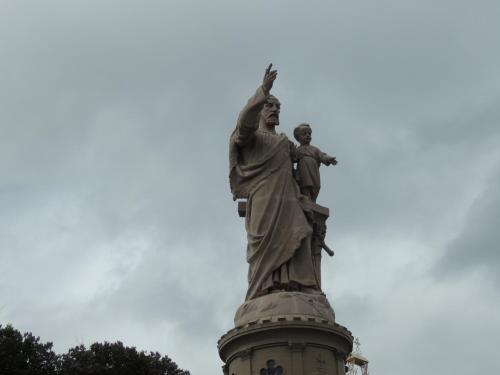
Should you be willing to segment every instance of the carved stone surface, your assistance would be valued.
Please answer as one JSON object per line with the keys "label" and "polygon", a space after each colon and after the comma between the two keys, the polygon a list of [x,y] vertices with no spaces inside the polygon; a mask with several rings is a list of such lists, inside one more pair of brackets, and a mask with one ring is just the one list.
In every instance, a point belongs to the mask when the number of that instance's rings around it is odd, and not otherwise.
{"label": "carved stone surface", "polygon": [[238,308],[234,320],[236,327],[243,326],[251,322],[255,322],[277,317],[294,316],[299,316],[302,318],[319,318],[332,323],[335,321],[335,314],[324,294],[314,294],[295,292],[278,292],[263,296],[247,301]]}
{"label": "carved stone surface", "polygon": [[294,158],[297,163],[296,177],[300,187],[301,193],[309,197],[315,203],[321,187],[319,168],[321,164],[327,165],[336,165],[337,161],[335,157],[326,154],[316,147],[310,144],[312,132],[310,125],[303,122],[294,129],[294,137],[301,145],[294,150]]}
{"label": "carved stone surface", "polygon": [[[323,153],[311,144],[311,130],[309,126],[298,127],[295,135],[301,146],[296,147],[285,134],[279,134],[274,130],[279,124],[280,101],[269,93],[278,72],[268,67],[262,84],[241,111],[235,128],[230,138],[230,185],[233,198],[238,201],[238,215],[244,217],[247,236],[248,288],[245,301],[238,309],[234,317],[235,328],[222,336],[218,343],[219,354],[224,363],[224,375],[345,375],[346,353],[351,352],[353,339],[349,331],[335,322],[335,313],[321,289],[321,267],[322,249],[333,257],[333,251],[325,244],[326,222],[331,210],[315,203],[320,188],[319,164],[336,165],[336,159]],[[297,162],[297,169],[292,168]]]}
{"label": "carved stone surface", "polygon": [[[269,93],[278,72],[269,69],[265,72],[264,81],[241,111],[229,141],[230,187],[234,199],[246,199],[245,226],[247,233],[247,260],[249,264],[247,301],[276,290],[321,290],[316,275],[311,252],[311,238],[313,230],[304,208],[304,201],[309,199],[300,193],[299,187],[293,175],[293,144],[284,133],[278,134],[275,129],[279,124],[280,101]],[[241,216],[242,207],[239,210]]]}
{"label": "carved stone surface", "polygon": [[[242,375],[260,375],[262,369],[276,369],[279,365],[283,370],[283,374],[290,375],[310,375],[314,374],[331,375],[345,375],[345,358],[341,353],[352,351],[352,335],[346,328],[337,324],[318,319],[314,320],[306,318],[289,317],[285,319],[275,318],[268,321],[251,324],[230,331],[220,339],[218,345],[221,358],[227,365],[229,374]],[[248,351],[252,352],[250,356],[246,355]],[[271,359],[273,363],[269,363]]]}
{"label": "carved stone surface", "polygon": [[282,371],[284,371],[282,367],[278,365],[276,365],[276,362],[272,359],[271,359],[266,362],[266,366],[259,371],[259,375],[281,375],[285,372]]}

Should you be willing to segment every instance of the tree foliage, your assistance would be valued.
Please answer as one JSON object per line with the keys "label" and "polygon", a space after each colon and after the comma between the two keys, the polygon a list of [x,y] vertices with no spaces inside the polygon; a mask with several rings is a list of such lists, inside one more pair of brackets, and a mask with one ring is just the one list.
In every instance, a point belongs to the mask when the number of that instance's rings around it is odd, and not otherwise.
{"label": "tree foliage", "polygon": [[157,352],[138,351],[135,347],[125,347],[122,342],[108,343],[94,343],[87,349],[83,344],[69,349],[66,354],[58,355],[52,351],[52,343],[40,343],[40,338],[28,333],[22,334],[9,325],[4,328],[0,325],[0,374],[19,375],[189,375],[189,372],[178,368],[177,364],[167,356],[163,356]]}
{"label": "tree foliage", "polygon": [[30,333],[26,333],[22,334],[10,325],[5,326],[3,329],[0,324],[0,374],[19,375],[57,375],[58,356],[52,350],[52,343],[41,343],[39,337],[35,337]]}
{"label": "tree foliage", "polygon": [[135,347],[126,347],[119,341],[115,343],[95,343],[91,345],[89,349],[82,345],[70,349],[67,354],[61,355],[61,374],[68,375],[174,375],[189,375],[189,372],[179,369],[176,363],[171,360],[168,356],[162,356],[157,352],[153,352],[147,353],[143,351],[137,351]]}

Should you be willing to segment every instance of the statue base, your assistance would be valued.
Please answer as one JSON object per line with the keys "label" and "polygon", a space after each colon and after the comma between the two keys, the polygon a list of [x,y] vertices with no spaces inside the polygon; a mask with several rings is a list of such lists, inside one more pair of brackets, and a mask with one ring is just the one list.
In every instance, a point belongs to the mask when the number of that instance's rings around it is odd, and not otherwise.
{"label": "statue base", "polygon": [[306,319],[309,318],[324,320],[328,323],[335,323],[335,314],[325,295],[322,293],[315,294],[298,292],[275,292],[247,301],[238,308],[234,319],[235,327],[240,327],[251,323],[283,316],[299,316]]}
{"label": "statue base", "polygon": [[223,367],[225,375],[345,375],[345,361],[347,356],[352,350],[353,337],[345,327],[321,318],[288,315],[255,321],[229,331],[218,342],[219,355],[225,364]]}
{"label": "statue base", "polygon": [[323,293],[276,292],[244,302],[237,311],[235,317],[235,328],[226,333],[218,342],[219,355],[224,362],[224,375],[345,375],[345,359],[352,350],[353,337],[346,328],[336,323],[334,312]]}

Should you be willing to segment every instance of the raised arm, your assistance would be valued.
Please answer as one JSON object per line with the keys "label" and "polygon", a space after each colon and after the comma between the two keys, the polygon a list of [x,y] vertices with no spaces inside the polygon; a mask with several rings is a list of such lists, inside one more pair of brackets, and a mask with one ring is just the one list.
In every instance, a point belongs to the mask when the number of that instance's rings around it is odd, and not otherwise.
{"label": "raised arm", "polygon": [[240,146],[244,146],[252,141],[255,131],[259,128],[260,114],[275,80],[277,76],[277,70],[271,70],[272,65],[271,63],[267,69],[266,69],[262,85],[258,88],[256,92],[248,101],[246,105],[240,113],[238,119],[235,131],[234,131],[233,135],[235,143]]}

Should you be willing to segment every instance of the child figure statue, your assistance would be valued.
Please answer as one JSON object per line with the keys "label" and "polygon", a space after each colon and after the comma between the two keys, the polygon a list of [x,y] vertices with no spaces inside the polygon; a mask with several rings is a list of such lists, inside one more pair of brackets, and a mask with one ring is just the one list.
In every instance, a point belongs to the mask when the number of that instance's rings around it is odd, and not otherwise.
{"label": "child figure statue", "polygon": [[312,131],[310,125],[306,123],[302,123],[294,129],[294,137],[301,145],[295,149],[295,159],[297,162],[297,179],[302,194],[307,196],[315,203],[321,187],[319,168],[322,163],[327,166],[332,165],[336,165],[337,161],[335,157],[330,156],[323,152],[315,146],[310,145]]}

